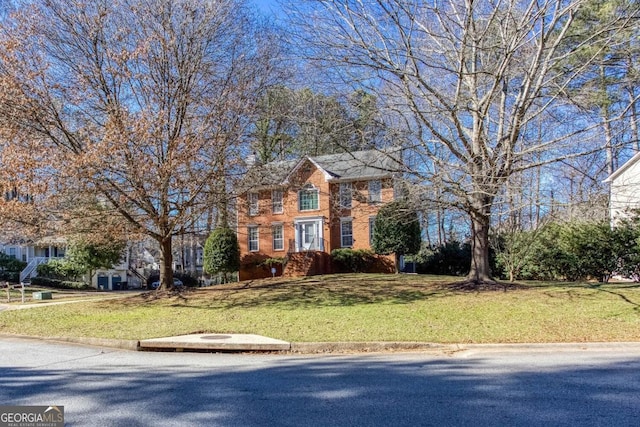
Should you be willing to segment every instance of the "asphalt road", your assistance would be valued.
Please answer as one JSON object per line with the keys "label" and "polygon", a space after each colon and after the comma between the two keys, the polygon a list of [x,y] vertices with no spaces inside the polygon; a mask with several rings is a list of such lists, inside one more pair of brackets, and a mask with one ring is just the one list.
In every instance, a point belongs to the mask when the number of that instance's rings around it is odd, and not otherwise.
{"label": "asphalt road", "polygon": [[2,405],[64,405],[66,426],[476,426],[636,426],[640,424],[640,352],[637,347],[629,349],[561,349],[514,351],[498,348],[451,354],[404,353],[336,356],[256,355],[184,353],[148,353],[69,345],[17,339],[0,339],[0,401]]}

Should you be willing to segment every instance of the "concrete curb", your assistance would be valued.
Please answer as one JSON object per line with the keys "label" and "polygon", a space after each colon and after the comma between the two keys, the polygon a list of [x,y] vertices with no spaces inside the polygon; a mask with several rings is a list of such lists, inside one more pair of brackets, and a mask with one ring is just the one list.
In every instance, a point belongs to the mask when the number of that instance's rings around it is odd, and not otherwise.
{"label": "concrete curb", "polygon": [[139,340],[126,340],[101,338],[81,337],[45,337],[31,336],[7,334],[0,334],[0,338],[10,338],[35,340],[70,343],[92,346],[112,348],[133,351],[139,351]]}
{"label": "concrete curb", "polygon": [[449,344],[414,342],[322,342],[318,343],[291,343],[291,352],[303,354],[337,353],[398,352],[416,352],[433,353],[447,355],[456,355],[480,353],[503,352],[525,352],[530,353],[555,351],[553,352],[584,351],[606,351],[615,350],[640,353],[640,342],[586,342],[564,343],[512,343],[478,344],[455,343]]}
{"label": "concrete curb", "polygon": [[[582,351],[596,351],[611,350],[630,351],[640,353],[640,342],[586,342],[564,343],[509,343],[487,344],[446,344],[422,342],[291,342],[288,350],[244,350],[248,351],[267,351],[271,353],[320,354],[395,352],[419,352],[443,354],[448,355],[464,353],[505,352],[515,352]],[[140,340],[126,340],[99,338],[77,337],[41,337],[7,334],[0,334],[0,338],[25,339],[69,343],[91,346],[112,348],[130,351],[145,351],[140,345]],[[244,351],[238,349],[239,354]]]}
{"label": "concrete curb", "polygon": [[486,352],[497,351],[504,352],[509,351],[520,352],[524,351],[533,352],[547,352],[551,350],[559,352],[566,351],[591,351],[614,350],[621,350],[640,352],[640,342],[570,342],[568,343],[508,343],[486,344],[459,344],[451,345],[451,347],[455,347],[455,351],[480,352]]}
{"label": "concrete curb", "polygon": [[93,338],[54,337],[50,338],[44,338],[47,340],[71,343],[87,345],[92,346],[114,348],[133,351],[139,351],[140,345],[138,340],[123,340],[115,339]]}
{"label": "concrete curb", "polygon": [[367,352],[381,352],[404,351],[425,351],[446,352],[451,350],[449,345],[432,343],[416,342],[292,342],[290,351],[293,353],[303,353],[307,354],[322,353]]}

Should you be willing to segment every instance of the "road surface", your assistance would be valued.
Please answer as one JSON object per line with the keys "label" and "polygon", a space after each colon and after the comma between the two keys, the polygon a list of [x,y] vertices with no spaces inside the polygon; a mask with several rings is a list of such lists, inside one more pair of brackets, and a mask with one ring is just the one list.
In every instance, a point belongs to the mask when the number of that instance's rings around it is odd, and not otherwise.
{"label": "road surface", "polygon": [[0,400],[3,405],[64,405],[66,426],[501,426],[636,426],[640,424],[640,353],[637,349],[564,349],[513,351],[498,348],[450,354],[407,353],[328,356],[136,352],[17,339],[1,338],[0,343]]}

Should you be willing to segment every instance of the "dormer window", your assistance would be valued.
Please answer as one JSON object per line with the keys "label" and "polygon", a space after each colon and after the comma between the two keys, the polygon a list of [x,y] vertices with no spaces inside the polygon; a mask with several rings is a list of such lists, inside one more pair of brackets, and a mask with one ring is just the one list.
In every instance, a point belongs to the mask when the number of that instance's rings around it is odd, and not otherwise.
{"label": "dormer window", "polygon": [[298,203],[299,211],[304,211],[319,210],[319,193],[318,189],[314,187],[310,184],[306,184],[298,193]]}

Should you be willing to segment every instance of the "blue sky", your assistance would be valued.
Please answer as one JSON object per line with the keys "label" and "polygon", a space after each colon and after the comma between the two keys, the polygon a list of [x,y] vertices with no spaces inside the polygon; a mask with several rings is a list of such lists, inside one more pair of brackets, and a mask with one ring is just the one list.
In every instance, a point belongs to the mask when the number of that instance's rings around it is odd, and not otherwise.
{"label": "blue sky", "polygon": [[276,0],[249,0],[248,4],[252,4],[263,13],[266,15],[277,14],[279,7]]}

